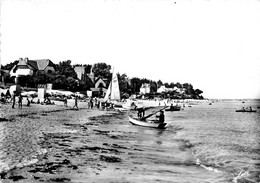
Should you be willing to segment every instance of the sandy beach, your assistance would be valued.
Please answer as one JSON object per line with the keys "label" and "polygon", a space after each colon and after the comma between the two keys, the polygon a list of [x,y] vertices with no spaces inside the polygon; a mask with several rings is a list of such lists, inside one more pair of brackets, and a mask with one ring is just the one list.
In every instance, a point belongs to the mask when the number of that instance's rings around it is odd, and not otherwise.
{"label": "sandy beach", "polygon": [[[79,102],[79,110],[72,109],[73,100],[69,100],[67,108],[62,102],[55,102],[55,105],[41,105],[33,104],[29,107],[23,106],[23,109],[12,109],[10,104],[2,105],[0,109],[8,119],[0,122],[0,182],[5,183],[56,183],[60,182],[71,183],[102,182],[145,182],[149,183],[158,182],[193,182],[197,183],[206,182],[259,182],[259,130],[258,125],[259,113],[245,114],[236,113],[235,109],[245,105],[239,101],[216,102],[210,106],[207,102],[187,107],[180,111],[166,111],[166,120],[169,125],[166,130],[152,129],[136,126],[129,123],[128,114],[136,115],[136,111],[120,112],[110,110],[88,109],[86,102]],[[255,108],[259,106],[258,102],[245,103]],[[150,108],[147,114],[152,113],[159,108]]]}
{"label": "sandy beach", "polygon": [[[87,109],[87,102],[79,102],[78,106],[80,110],[72,109],[74,101],[69,99],[67,108],[62,102],[55,101],[55,105],[47,105],[33,104],[28,108],[25,104],[22,109],[15,108],[11,109],[11,104],[1,105],[1,111],[7,120],[0,122],[3,125],[18,127],[25,131],[37,131],[35,140],[39,149],[35,155],[25,161],[26,157],[21,157],[21,163],[14,163],[14,167],[0,164],[2,171],[0,179],[3,183],[16,182],[86,182],[85,178],[92,179],[105,168],[102,162],[119,162],[120,158],[108,155],[102,155],[98,153],[102,151],[106,153],[119,151],[112,145],[102,140],[103,129],[97,128],[98,124],[94,124],[92,118],[103,115],[107,116],[111,115],[115,115],[119,112],[113,111],[108,111],[96,109]],[[0,139],[3,144],[9,137],[10,133],[5,135],[4,128],[0,129],[1,134]],[[12,153],[12,147],[5,147],[0,145],[0,151],[7,153]],[[92,134],[95,133],[101,134],[99,139],[93,139]],[[107,168],[102,179],[105,180],[106,176],[111,173]]]}

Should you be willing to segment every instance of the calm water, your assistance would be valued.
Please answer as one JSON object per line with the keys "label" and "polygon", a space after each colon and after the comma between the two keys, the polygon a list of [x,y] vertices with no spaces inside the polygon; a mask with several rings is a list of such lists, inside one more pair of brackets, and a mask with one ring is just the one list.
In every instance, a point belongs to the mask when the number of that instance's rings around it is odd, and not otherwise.
{"label": "calm water", "polygon": [[[184,108],[184,110],[177,112],[165,112],[166,119],[169,123],[169,127],[163,131],[128,125],[127,118],[120,122],[121,126],[117,131],[130,131],[133,137],[123,139],[129,141],[130,145],[142,149],[140,153],[134,152],[131,158],[139,165],[135,167],[133,179],[141,180],[147,182],[159,181],[180,182],[260,182],[260,109],[256,108],[260,104],[256,102],[245,102],[247,103],[229,101],[227,102],[218,102],[211,105],[207,103],[203,103]],[[258,109],[256,113],[238,113],[234,110],[239,109],[243,106],[247,107],[251,105],[253,109]],[[132,132],[137,132],[133,136]]]}
{"label": "calm water", "polygon": [[[182,110],[177,112],[165,112],[166,120],[170,126],[165,130],[152,129],[131,125],[128,120],[128,113],[124,113],[109,117],[102,117],[94,118],[88,129],[94,132],[91,136],[87,136],[87,131],[81,131],[86,134],[86,141],[96,142],[95,146],[99,146],[97,139],[102,137],[100,146],[104,146],[104,144],[112,144],[120,149],[120,153],[113,155],[121,158],[121,162],[110,163],[105,165],[116,171],[111,172],[107,176],[107,182],[195,182],[199,183],[204,182],[260,182],[260,109],[256,108],[260,103],[246,101],[243,105],[241,101],[228,101],[224,102],[216,102],[210,105],[206,102],[190,107],[186,107]],[[0,123],[0,166],[1,170],[13,166],[20,166],[37,161],[36,156],[45,152],[38,146],[39,138],[38,140],[40,126],[36,123],[28,121],[28,123]],[[257,109],[256,113],[238,113],[234,111],[242,107],[252,106],[252,108]],[[84,116],[78,116],[79,120],[85,121]],[[78,181],[71,179],[71,183]],[[99,182],[98,175],[96,181]],[[22,126],[18,124],[27,124]]]}

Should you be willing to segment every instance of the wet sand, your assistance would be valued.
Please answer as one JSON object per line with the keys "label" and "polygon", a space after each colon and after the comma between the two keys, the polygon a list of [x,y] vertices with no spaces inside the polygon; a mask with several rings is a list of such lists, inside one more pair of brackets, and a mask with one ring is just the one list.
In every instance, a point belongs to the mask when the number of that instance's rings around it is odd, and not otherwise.
{"label": "wet sand", "polygon": [[[121,153],[121,149],[126,149],[117,144],[110,144],[104,136],[108,135],[108,127],[98,128],[99,123],[108,123],[109,116],[118,114],[120,112],[112,111],[107,111],[96,109],[88,109],[86,102],[79,102],[78,106],[80,110],[72,109],[73,101],[68,101],[69,107],[65,107],[62,102],[55,102],[55,105],[45,105],[33,104],[29,107],[24,105],[23,109],[11,108],[11,104],[1,105],[1,110],[7,120],[0,123],[8,123],[8,125],[31,126],[36,126],[38,136],[37,139],[38,145],[42,149],[42,153],[38,153],[37,161],[31,161],[27,166],[17,167],[10,167],[12,170],[5,171],[0,174],[0,182],[8,183],[15,182],[96,182],[97,180],[106,182],[113,175],[117,174],[119,168],[108,164],[115,163],[120,163],[122,157],[116,156]],[[100,122],[95,121],[95,117],[104,115],[104,120]],[[110,134],[110,138],[116,138]]]}
{"label": "wet sand", "polygon": [[[0,122],[0,169],[3,169],[3,160],[13,167],[9,167],[10,171],[0,172],[1,182],[6,183],[21,182],[19,183],[62,182],[78,183],[93,182],[145,182],[149,183],[158,182],[197,182],[234,182],[241,170],[238,166],[230,167],[230,155],[241,161],[241,156],[235,155],[241,151],[231,154],[223,155],[216,145],[228,136],[225,134],[233,131],[220,130],[226,133],[219,137],[220,131],[215,128],[216,123],[223,125],[225,121],[219,121],[219,116],[223,116],[223,112],[226,112],[227,121],[233,121],[228,110],[223,111],[222,103],[219,108],[210,109],[207,104],[177,112],[168,112],[166,118],[169,123],[167,130],[152,129],[135,126],[129,123],[128,113],[137,115],[135,111],[126,112],[106,111],[95,109],[88,109],[86,103],[79,103],[79,110],[72,110],[73,101],[69,101],[69,107],[65,107],[62,102],[52,106],[33,105],[29,108],[25,107],[21,109],[12,109],[10,105],[2,106],[1,110],[5,111],[8,121]],[[232,144],[227,137],[228,143],[220,147],[225,150],[226,145]],[[155,108],[146,114],[159,110]],[[209,144],[205,143],[205,139],[211,140]],[[32,158],[27,161],[27,155]],[[215,115],[217,109],[219,115]],[[227,128],[233,128],[233,124]],[[234,112],[233,107],[229,109]]]}

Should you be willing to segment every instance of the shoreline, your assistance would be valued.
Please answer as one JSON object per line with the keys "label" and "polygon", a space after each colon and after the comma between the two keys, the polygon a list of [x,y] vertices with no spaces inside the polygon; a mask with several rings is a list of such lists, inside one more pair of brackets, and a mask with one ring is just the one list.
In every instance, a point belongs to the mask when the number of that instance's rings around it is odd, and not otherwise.
{"label": "shoreline", "polygon": [[[4,113],[4,115],[7,120],[0,122],[0,125],[10,125],[25,126],[36,125],[35,129],[37,129],[37,142],[39,150],[36,154],[31,157],[26,161],[12,166],[8,165],[0,164],[1,171],[0,176],[0,181],[15,182],[42,182],[57,181],[66,182],[66,178],[61,178],[66,176],[68,171],[75,175],[79,174],[76,171],[80,163],[76,165],[71,162],[76,161],[74,156],[73,151],[77,151],[77,144],[80,143],[80,139],[84,139],[84,132],[93,133],[88,128],[91,122],[90,118],[93,119],[100,116],[107,116],[117,114],[117,111],[112,111],[100,110],[96,108],[90,109],[89,110],[86,102],[79,102],[78,104],[79,110],[64,106],[63,102],[55,101],[55,105],[47,105],[33,104],[29,107],[24,105],[22,109],[17,109],[19,108],[12,109],[11,104],[1,105],[0,111]],[[70,147],[70,152],[66,155],[62,155],[62,151],[66,151],[65,147]],[[55,168],[60,169],[66,169],[62,171],[53,172]],[[67,102],[69,106],[73,106],[73,100]],[[72,152],[73,156],[67,156]],[[0,151],[1,149],[1,143],[0,145]],[[66,144],[67,142],[71,145]],[[54,178],[58,176],[59,178]]]}

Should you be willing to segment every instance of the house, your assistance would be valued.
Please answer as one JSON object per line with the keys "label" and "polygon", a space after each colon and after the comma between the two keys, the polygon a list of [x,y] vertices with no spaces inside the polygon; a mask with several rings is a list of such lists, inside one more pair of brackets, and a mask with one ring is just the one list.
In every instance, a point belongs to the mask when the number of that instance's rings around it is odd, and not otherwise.
{"label": "house", "polygon": [[74,69],[75,73],[76,71],[77,77],[78,79],[85,82],[83,83],[87,83],[86,82],[87,77],[86,68],[83,66],[75,66]]}
{"label": "house", "polygon": [[175,90],[172,88],[168,88],[164,86],[166,85],[163,85],[161,86],[157,89],[158,94],[159,93],[166,92],[170,92]]}
{"label": "house", "polygon": [[24,75],[32,75],[36,73],[40,74],[43,73],[48,73],[55,72],[55,65],[52,61],[48,59],[34,60],[30,60],[27,58],[19,58],[19,62],[10,70],[10,76],[14,76],[16,77]]}
{"label": "house", "polygon": [[101,77],[95,77],[94,73],[93,73],[91,68],[90,73],[87,73],[85,67],[86,66],[78,66],[74,67],[74,69],[77,74],[78,79],[84,82],[84,83],[90,85],[88,86],[95,97],[96,96],[100,95],[103,96],[107,89],[106,89],[108,84],[107,84],[106,80]]}
{"label": "house", "polygon": [[140,93],[143,94],[150,93],[150,84],[146,83],[142,84],[142,86],[140,88]]}
{"label": "house", "polygon": [[179,88],[175,86],[173,87],[175,88],[168,88],[164,86],[166,85],[163,85],[157,89],[158,94],[159,93],[166,92],[170,92],[174,91],[180,93],[184,93],[185,92],[185,88]]}

